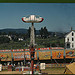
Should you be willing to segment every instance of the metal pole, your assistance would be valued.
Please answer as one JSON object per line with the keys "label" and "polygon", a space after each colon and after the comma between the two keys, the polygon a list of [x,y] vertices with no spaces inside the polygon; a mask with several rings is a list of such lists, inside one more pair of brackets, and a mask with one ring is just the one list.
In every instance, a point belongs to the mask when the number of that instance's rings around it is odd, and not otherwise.
{"label": "metal pole", "polygon": [[25,65],[25,48],[24,50],[24,67]]}
{"label": "metal pole", "polygon": [[12,69],[13,71],[13,57],[12,48],[11,50],[11,56],[12,60],[11,61]]}
{"label": "metal pole", "polygon": [[12,47],[11,49],[11,66],[12,64]]}

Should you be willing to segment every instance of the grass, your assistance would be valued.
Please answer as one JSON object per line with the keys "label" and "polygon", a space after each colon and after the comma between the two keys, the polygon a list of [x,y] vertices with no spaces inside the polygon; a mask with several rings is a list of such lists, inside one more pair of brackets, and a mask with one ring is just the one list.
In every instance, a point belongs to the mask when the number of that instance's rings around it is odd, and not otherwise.
{"label": "grass", "polygon": [[41,71],[49,74],[64,74],[65,68],[56,68],[52,67],[54,68],[47,68],[44,70]]}
{"label": "grass", "polygon": [[[41,70],[42,73],[55,74],[64,74],[65,68],[48,68],[50,67],[47,68],[43,70]],[[3,71],[1,72],[0,73],[1,74],[22,74],[26,71],[23,72],[21,71],[22,72],[16,71]]]}
{"label": "grass", "polygon": [[23,74],[22,70],[21,72],[17,71],[3,71],[1,72],[0,73],[1,74],[8,74],[6,75],[11,74]]}
{"label": "grass", "polygon": [[[63,47],[64,43],[64,38],[60,39],[57,38],[59,37],[53,37],[51,38],[44,39],[40,38],[36,38],[36,44],[37,44],[36,48],[41,48],[50,47],[50,45],[53,46],[52,44],[56,44],[60,43],[60,46]],[[1,50],[6,49],[23,49],[30,48],[28,46],[30,43],[30,39],[29,38],[24,41],[16,41],[18,42],[11,41],[8,43],[6,43],[0,44],[0,49],[3,49]]]}

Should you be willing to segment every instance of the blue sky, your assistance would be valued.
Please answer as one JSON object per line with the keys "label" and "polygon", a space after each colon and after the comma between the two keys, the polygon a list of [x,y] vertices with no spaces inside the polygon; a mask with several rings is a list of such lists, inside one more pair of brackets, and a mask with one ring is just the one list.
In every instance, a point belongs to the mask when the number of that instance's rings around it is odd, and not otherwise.
{"label": "blue sky", "polygon": [[40,27],[44,27],[46,26],[49,32],[50,31],[70,31],[70,27],[72,27],[75,31],[75,3],[0,3],[0,29],[11,28],[17,29],[19,28],[23,28],[28,29],[31,25],[30,23],[26,23],[22,22],[21,18],[28,15],[35,14],[33,15],[38,15],[44,18],[44,21],[40,23],[35,23],[35,28],[38,30],[42,28]]}

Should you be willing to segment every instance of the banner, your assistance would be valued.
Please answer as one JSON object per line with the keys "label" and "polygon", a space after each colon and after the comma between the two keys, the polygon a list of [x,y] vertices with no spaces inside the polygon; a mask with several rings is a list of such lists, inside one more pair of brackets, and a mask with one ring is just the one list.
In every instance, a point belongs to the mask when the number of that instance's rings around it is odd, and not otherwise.
{"label": "banner", "polygon": [[24,51],[24,49],[13,49],[12,52],[20,51]]}
{"label": "banner", "polygon": [[[25,52],[25,56],[26,60],[31,60],[30,56],[30,52]],[[35,59],[33,60],[37,60],[37,53],[36,51],[34,57]]]}
{"label": "banner", "polygon": [[0,52],[11,52],[11,50],[0,50]]}
{"label": "banner", "polygon": [[65,49],[62,47],[51,47],[51,49]]}
{"label": "banner", "polygon": [[1,62],[2,61],[11,61],[12,60],[11,53],[0,53]]}
{"label": "banner", "polygon": [[75,50],[66,50],[65,53],[66,53],[65,58],[75,58]]}
{"label": "banner", "polygon": [[22,53],[13,53],[14,62],[15,61],[24,60],[24,52],[20,52]]}
{"label": "banner", "polygon": [[26,60],[30,60],[30,52],[25,52],[25,56]]}
{"label": "banner", "polygon": [[62,50],[57,51],[59,50],[53,50],[52,53],[52,59],[63,59],[63,57],[64,51]]}
{"label": "banner", "polygon": [[50,50],[50,48],[38,48],[38,50]]}
{"label": "banner", "polygon": [[46,60],[51,59],[50,51],[41,51],[43,52],[39,51],[39,60]]}
{"label": "banner", "polygon": [[25,49],[25,51],[29,51],[31,49]]}

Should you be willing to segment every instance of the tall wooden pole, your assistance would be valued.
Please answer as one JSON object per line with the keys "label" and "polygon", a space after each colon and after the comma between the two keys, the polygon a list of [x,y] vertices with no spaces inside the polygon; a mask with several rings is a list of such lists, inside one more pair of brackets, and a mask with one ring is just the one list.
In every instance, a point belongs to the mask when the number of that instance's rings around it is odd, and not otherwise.
{"label": "tall wooden pole", "polygon": [[30,51],[31,63],[31,67],[32,75],[34,74],[34,56],[35,52],[34,48],[35,44],[35,38],[34,29],[34,25],[33,22],[31,28],[30,41]]}
{"label": "tall wooden pole", "polygon": [[32,75],[34,74],[34,55],[35,51],[34,53],[34,47],[32,46],[30,50],[31,60],[31,67]]}

